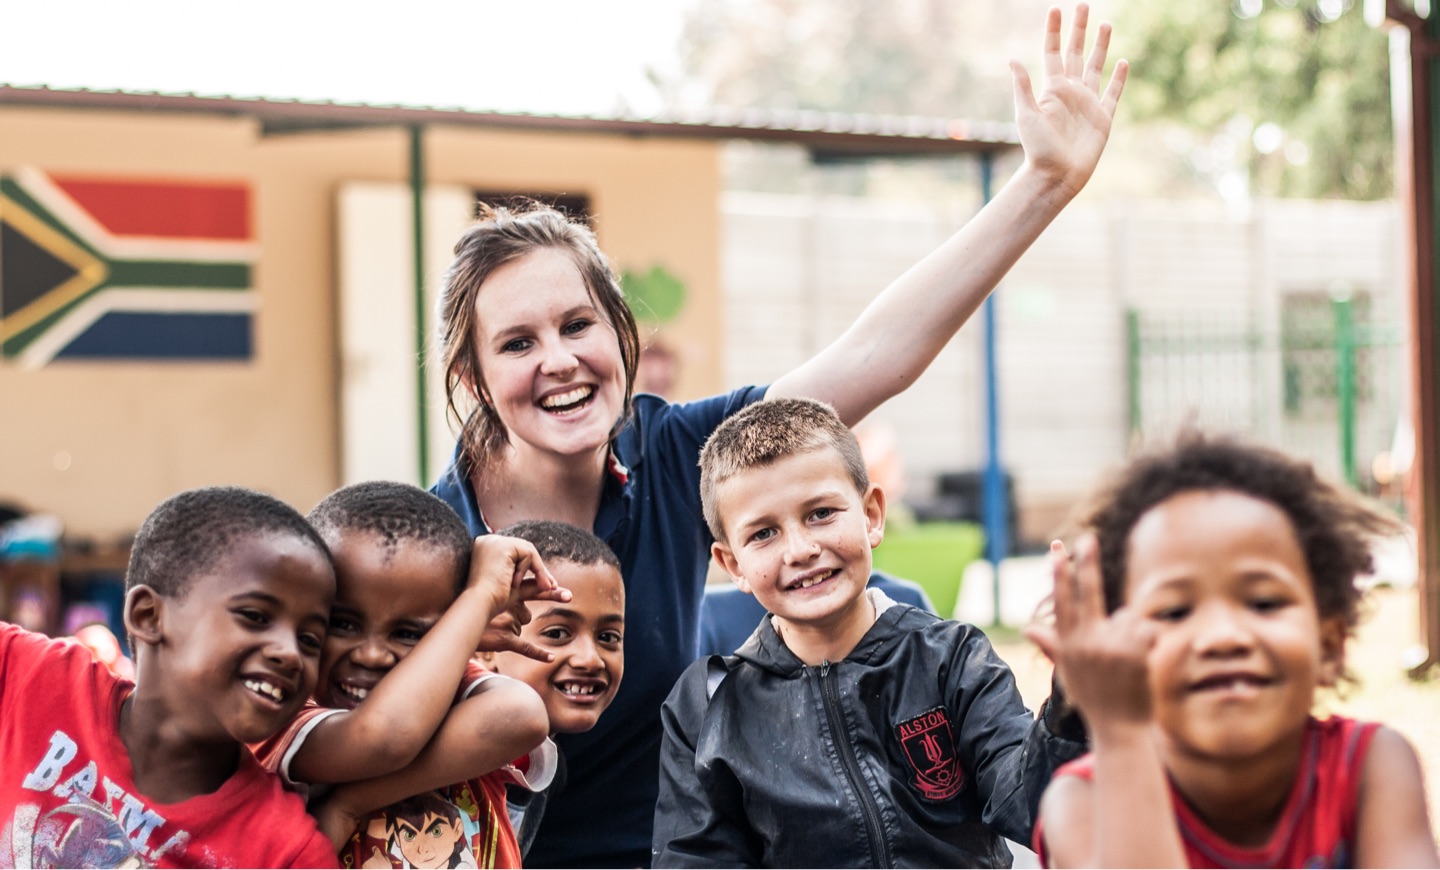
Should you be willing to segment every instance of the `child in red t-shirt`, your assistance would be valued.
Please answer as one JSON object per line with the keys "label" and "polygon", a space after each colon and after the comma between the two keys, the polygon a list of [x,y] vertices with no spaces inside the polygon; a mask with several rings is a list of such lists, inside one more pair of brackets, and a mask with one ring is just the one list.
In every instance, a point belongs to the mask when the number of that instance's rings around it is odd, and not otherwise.
{"label": "child in red t-shirt", "polygon": [[335,855],[298,798],[258,765],[243,744],[264,739],[285,725],[312,691],[336,581],[326,546],[297,512],[271,497],[235,487],[183,492],[156,507],[136,536],[126,577],[125,622],[136,655],[137,683],[116,677],[78,642],[52,640],[0,622],[0,867],[335,867]]}
{"label": "child in red t-shirt", "polygon": [[1438,866],[1418,760],[1407,740],[1386,727],[1335,716],[1320,720],[1311,715],[1316,690],[1342,679],[1345,641],[1353,633],[1361,593],[1354,580],[1369,569],[1371,536],[1396,530],[1396,521],[1317,478],[1310,466],[1268,449],[1189,433],[1172,449],[1142,457],[1122,472],[1089,513],[1073,565],[1058,541],[1053,547],[1055,624],[1027,632],[1055,662],[1060,681],[1087,723],[1093,752],[1058,771],[1043,799],[1035,845],[1050,866],[1337,867]]}
{"label": "child in red t-shirt", "polygon": [[[539,698],[524,684],[489,673],[470,659],[479,650],[518,650],[548,657],[518,637],[519,625],[528,619],[525,600],[568,601],[529,543],[500,535],[473,539],[455,513],[434,495],[404,483],[370,482],[341,488],[319,504],[309,518],[335,555],[337,591],[313,702],[284,731],[256,750],[262,762],[299,786],[338,786],[313,790],[311,805],[339,851],[344,866],[412,867],[417,854],[440,855],[440,866],[518,866],[519,850],[505,810],[505,764],[544,743],[548,725]],[[410,818],[397,802],[425,795],[451,809],[431,820]]]}

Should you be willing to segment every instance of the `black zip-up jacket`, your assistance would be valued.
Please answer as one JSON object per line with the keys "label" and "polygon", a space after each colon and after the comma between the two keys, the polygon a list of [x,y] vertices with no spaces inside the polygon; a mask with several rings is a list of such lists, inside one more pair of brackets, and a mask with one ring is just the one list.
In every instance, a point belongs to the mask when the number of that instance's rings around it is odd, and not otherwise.
{"label": "black zip-up jacket", "polygon": [[1056,767],[1086,751],[1085,742],[1058,736],[1025,708],[1011,672],[980,630],[878,597],[876,622],[845,660],[808,667],[784,646],[767,617],[734,657],[712,656],[695,662],[679,680],[661,710],[664,733],[653,854],[656,867],[895,867],[900,866],[1009,867],[1013,859],[1001,836],[1028,844],[1040,795]]}

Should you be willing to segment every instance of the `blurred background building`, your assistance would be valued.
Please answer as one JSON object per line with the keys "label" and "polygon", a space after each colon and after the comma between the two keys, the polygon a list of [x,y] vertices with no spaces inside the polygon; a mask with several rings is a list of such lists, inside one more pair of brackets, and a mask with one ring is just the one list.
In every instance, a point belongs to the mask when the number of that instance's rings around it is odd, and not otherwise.
{"label": "blurred background building", "polygon": [[[1006,58],[1019,56],[1038,77],[1038,31],[1048,2],[961,0],[720,0],[630,8],[598,23],[574,3],[519,33],[488,25],[478,4],[435,5],[403,23],[299,17],[286,32],[266,27],[264,3],[207,53],[174,36],[200,26],[177,17],[163,39],[161,17],[96,9],[131,56],[172,62],[36,80],[1,71],[0,138],[0,491],[18,515],[50,514],[96,569],[120,570],[127,537],[154,504],[185,487],[227,482],[265,489],[305,509],[340,483],[377,476],[429,483],[452,449],[440,371],[422,368],[440,276],[477,200],[535,195],[590,221],[623,277],[648,342],[641,385],[680,400],[775,378],[834,338],[883,286],[970,218],[983,202],[979,154],[988,154],[997,187],[1016,164]],[[1010,551],[1026,551],[1059,532],[1078,497],[1135,445],[1189,424],[1248,433],[1309,457],[1324,470],[1403,509],[1403,474],[1414,451],[1407,397],[1406,212],[1396,196],[1392,101],[1392,45],[1351,0],[1242,0],[1204,5],[1094,0],[1094,17],[1116,21],[1116,54],[1134,65],[1115,136],[1094,181],[1005,280],[995,298],[998,459],[1007,483]],[[980,324],[965,329],[918,384],[873,415],[890,433],[907,504],[918,521],[978,521],[988,446]],[[656,33],[627,86],[578,109],[611,31]],[[289,71],[267,98],[186,93],[225,85],[213,67],[242,71],[253,58],[252,76]],[[536,102],[496,112],[458,95],[507,91]],[[400,106],[366,99],[357,83],[378,69]],[[303,87],[306,69],[347,72]],[[28,10],[28,30],[45,31],[44,10]],[[454,99],[470,109],[406,108]]]}

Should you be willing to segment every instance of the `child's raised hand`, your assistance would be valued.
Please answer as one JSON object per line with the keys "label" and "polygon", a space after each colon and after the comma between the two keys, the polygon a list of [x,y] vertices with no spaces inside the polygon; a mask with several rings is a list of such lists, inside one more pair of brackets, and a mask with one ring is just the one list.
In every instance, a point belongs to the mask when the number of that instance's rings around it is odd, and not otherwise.
{"label": "child's raised hand", "polygon": [[[467,590],[475,589],[487,591],[493,599],[496,615],[528,600],[570,601],[570,592],[561,586],[546,566],[532,543],[522,539],[493,534],[476,537],[473,543]],[[522,619],[521,624],[529,620]]]}
{"label": "child's raised hand", "polygon": [[1152,715],[1147,658],[1155,638],[1154,630],[1140,614],[1125,606],[1106,616],[1097,544],[1093,536],[1087,535],[1078,542],[1073,563],[1061,542],[1052,543],[1050,554],[1054,585],[1054,625],[1029,625],[1024,632],[1051,659],[1066,697],[1080,712],[1091,732],[1109,725],[1148,725]]}
{"label": "child's raised hand", "polygon": [[476,651],[512,651],[543,661],[551,660],[552,654],[520,638],[520,628],[531,620],[526,601],[569,601],[572,593],[559,585],[531,543],[520,539],[496,535],[485,535],[475,539],[467,588],[488,594],[492,605],[492,616]]}
{"label": "child's raised hand", "polygon": [[1089,9],[1084,3],[1076,7],[1069,43],[1061,54],[1061,11],[1056,7],[1048,11],[1044,47],[1044,83],[1037,101],[1027,71],[1017,60],[1010,61],[1014,82],[1017,126],[1027,163],[1062,186],[1070,197],[1078,193],[1093,172],[1107,141],[1113,117],[1128,73],[1127,61],[1118,61],[1103,95],[1099,90],[1111,34],[1110,24],[1101,24],[1088,61],[1084,53]]}

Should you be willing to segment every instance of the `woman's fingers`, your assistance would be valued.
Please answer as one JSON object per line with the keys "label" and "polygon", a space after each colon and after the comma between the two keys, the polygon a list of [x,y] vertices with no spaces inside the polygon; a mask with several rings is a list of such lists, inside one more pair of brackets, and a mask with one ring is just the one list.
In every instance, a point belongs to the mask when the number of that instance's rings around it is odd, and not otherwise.
{"label": "woman's fingers", "polygon": [[1085,39],[1088,22],[1088,6],[1084,4],[1078,4],[1075,10],[1071,28],[1069,44],[1064,59],[1064,72],[1067,77],[1078,78],[1082,75],[1082,68],[1084,60]]}
{"label": "woman's fingers", "polygon": [[1011,70],[1014,89],[1015,112],[1017,117],[1023,117],[1028,113],[1038,113],[1039,109],[1033,91],[1031,80],[1026,69],[1019,61],[1012,59],[1009,64]]}
{"label": "woman's fingers", "polygon": [[1098,29],[1095,43],[1088,61],[1085,66],[1082,81],[1086,88],[1094,93],[1098,93],[1112,33],[1112,26],[1107,23],[1102,23]]}
{"label": "woman's fingers", "polygon": [[1128,62],[1122,59],[1117,62],[1113,71],[1109,85],[1101,98],[1101,106],[1108,116],[1113,117],[1125,85],[1128,74]]}
{"label": "woman's fingers", "polygon": [[1063,76],[1065,71],[1060,51],[1061,39],[1061,13],[1059,8],[1052,7],[1047,14],[1044,42],[1043,58],[1044,70],[1047,77]]}

